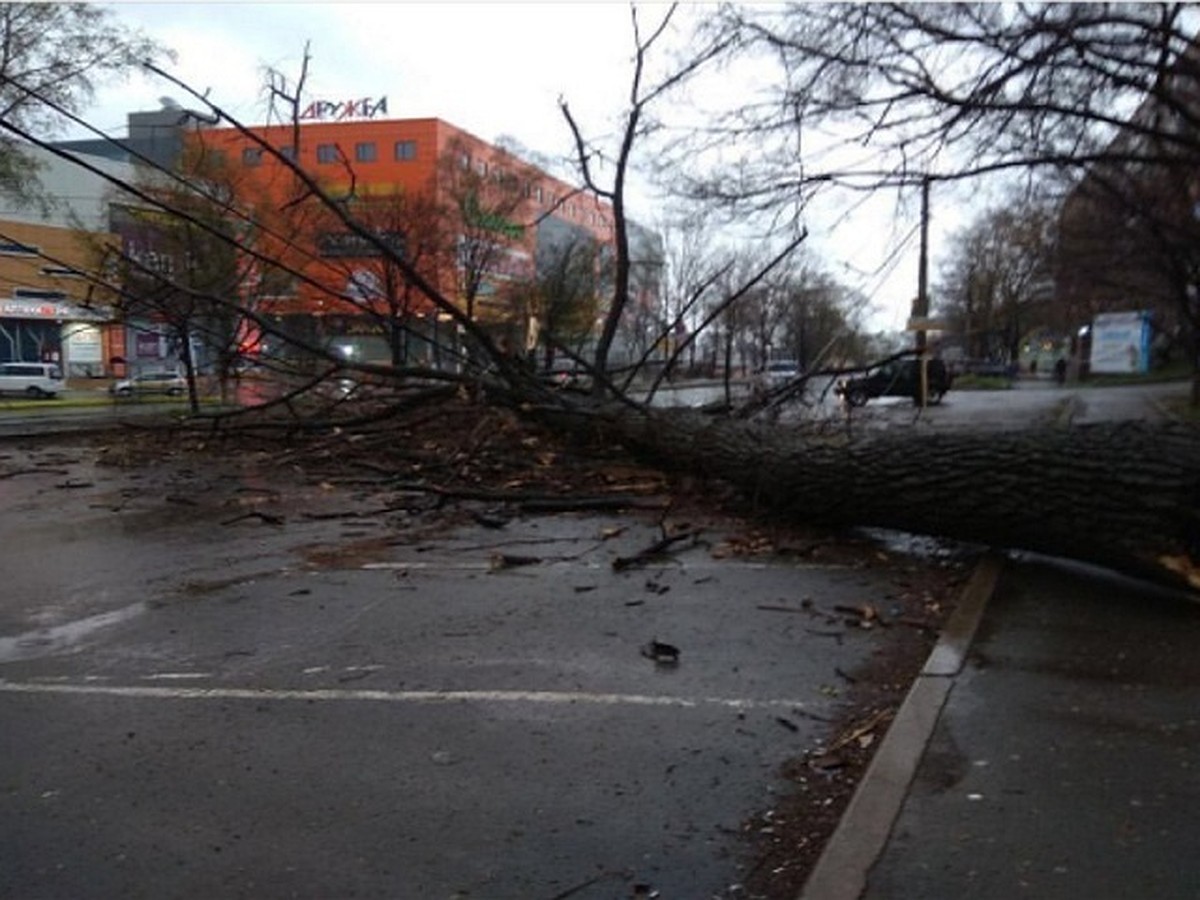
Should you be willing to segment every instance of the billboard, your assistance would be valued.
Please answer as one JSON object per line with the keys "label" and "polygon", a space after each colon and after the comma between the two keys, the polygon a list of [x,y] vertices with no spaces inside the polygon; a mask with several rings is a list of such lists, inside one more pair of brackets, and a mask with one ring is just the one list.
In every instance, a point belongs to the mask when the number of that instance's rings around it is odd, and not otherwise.
{"label": "billboard", "polygon": [[1090,365],[1090,372],[1105,374],[1144,373],[1149,371],[1151,336],[1150,311],[1133,311],[1129,312],[1097,314],[1093,320]]}

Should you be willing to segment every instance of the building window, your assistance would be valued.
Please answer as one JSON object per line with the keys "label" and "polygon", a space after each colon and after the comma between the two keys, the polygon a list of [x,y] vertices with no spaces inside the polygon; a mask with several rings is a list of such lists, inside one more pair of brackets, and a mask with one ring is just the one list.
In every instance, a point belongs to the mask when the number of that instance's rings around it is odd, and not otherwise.
{"label": "building window", "polygon": [[412,140],[404,140],[395,142],[394,153],[394,159],[397,161],[411,161],[416,159],[416,142]]}
{"label": "building window", "polygon": [[291,145],[285,145],[279,149],[280,156],[289,161],[294,162],[296,161],[297,156],[295,147]]}
{"label": "building window", "polygon": [[375,162],[377,159],[377,151],[375,142],[361,142],[356,144],[355,149],[355,158],[357,162]]}
{"label": "building window", "polygon": [[38,256],[40,251],[37,246],[27,245],[13,241],[0,241],[0,255],[13,256]]}
{"label": "building window", "polygon": [[542,203],[544,198],[544,194],[543,189],[540,185],[535,188],[535,198],[538,203]]}
{"label": "building window", "polygon": [[317,162],[320,164],[334,163],[338,161],[338,153],[336,144],[318,144],[316,152],[317,154]]}
{"label": "building window", "polygon": [[15,299],[22,299],[55,302],[61,302],[66,300],[66,295],[60,291],[32,288],[18,288],[13,288],[12,295]]}
{"label": "building window", "polygon": [[459,164],[461,169],[465,170],[469,169],[471,164],[471,160],[470,156],[464,153],[460,155],[459,160]]}
{"label": "building window", "polygon": [[51,277],[58,277],[81,278],[85,275],[78,270],[68,266],[58,265],[48,265],[42,267],[41,271],[43,275]]}
{"label": "building window", "polygon": [[476,164],[476,171],[481,176],[486,176],[488,172],[488,163],[484,160],[479,160]]}
{"label": "building window", "polygon": [[261,166],[263,154],[262,148],[257,147],[248,147],[242,149],[242,165],[249,167]]}

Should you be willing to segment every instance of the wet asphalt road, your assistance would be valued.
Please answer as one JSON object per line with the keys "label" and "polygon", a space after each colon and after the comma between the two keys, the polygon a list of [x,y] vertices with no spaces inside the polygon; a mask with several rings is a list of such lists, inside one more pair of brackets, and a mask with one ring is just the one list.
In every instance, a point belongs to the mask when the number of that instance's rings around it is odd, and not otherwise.
{"label": "wet asphalt road", "polygon": [[[836,671],[852,672],[876,647],[872,633],[845,632],[835,641],[823,619],[763,610],[812,598],[818,609],[886,599],[897,590],[899,572],[763,560],[752,566],[712,557],[715,532],[658,567],[614,573],[611,559],[645,547],[660,535],[650,521],[588,517],[516,521],[501,532],[472,528],[396,543],[399,523],[381,513],[323,520],[304,516],[350,510],[360,498],[316,485],[291,485],[299,499],[285,509],[269,463],[213,479],[211,472],[98,469],[74,450],[24,449],[10,443],[0,448],[0,483],[0,761],[0,898],[168,897],[619,898],[643,883],[667,898],[733,897],[744,870],[743,822],[772,808],[782,762],[816,745],[841,686]],[[936,426],[940,417],[995,422],[996,395],[954,395],[921,417],[893,402],[868,406],[879,428]],[[1037,417],[1059,415],[1064,398],[1053,389],[1005,397]],[[679,666],[658,666],[638,652],[653,637],[683,648]],[[538,564],[492,571],[497,552],[539,557]],[[1097,393],[1071,415],[1107,416]],[[282,515],[282,526],[253,515]]]}
{"label": "wet asphalt road", "polygon": [[[614,572],[611,559],[644,549],[661,535],[652,520],[564,516],[414,536],[400,528],[403,512],[322,519],[365,505],[364,497],[325,485],[292,484],[286,503],[270,461],[214,475],[185,468],[150,470],[95,466],[78,450],[0,447],[1,480],[0,561],[5,581],[0,610],[0,898],[486,898],[628,898],[641,883],[669,898],[735,897],[746,862],[742,823],[772,809],[782,763],[817,745],[845,681],[877,646],[877,634],[828,624],[832,605],[883,602],[901,588],[903,565],[854,568],[767,558],[750,563],[714,557],[717,530],[653,567]],[[659,665],[639,652],[653,638],[682,648],[678,665]],[[496,569],[496,554],[539,558],[538,563]],[[762,605],[801,607],[806,598],[816,607],[812,613],[780,613]]]}

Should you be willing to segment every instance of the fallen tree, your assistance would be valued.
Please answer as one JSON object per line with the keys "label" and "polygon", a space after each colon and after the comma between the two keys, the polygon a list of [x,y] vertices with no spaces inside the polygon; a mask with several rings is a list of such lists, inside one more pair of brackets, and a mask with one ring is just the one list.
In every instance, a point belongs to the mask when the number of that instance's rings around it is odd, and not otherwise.
{"label": "fallen tree", "polygon": [[[559,392],[538,380],[523,360],[503,351],[481,326],[374,232],[355,219],[292,160],[183,83],[172,79],[219,121],[229,121],[295,177],[302,194],[333,212],[343,227],[393,264],[412,285],[471,339],[476,349],[462,360],[463,372],[404,370],[349,365],[319,346],[301,348],[327,365],[330,377],[350,372],[378,379],[391,389],[392,410],[360,416],[322,395],[301,409],[299,394],[327,386],[323,375],[271,402],[287,407],[288,420],[278,424],[281,437],[337,433],[348,453],[353,443],[349,430],[381,422],[417,398],[445,398],[461,392],[535,416],[573,434],[591,434],[601,448],[618,443],[669,471],[688,472],[734,485],[766,511],[826,527],[875,526],[1074,558],[1200,592],[1200,431],[1185,426],[1131,423],[970,433],[874,434],[767,426],[749,417],[718,418],[681,410],[657,411],[645,408],[615,383],[603,349],[585,367],[593,385],[592,397]],[[645,105],[660,95],[660,86],[641,91],[641,62],[662,28],[636,41],[638,70],[612,191],[601,190],[586,163],[594,152],[568,114],[589,190],[620,204],[630,147],[638,134]],[[615,289],[601,341],[605,348],[629,299],[629,247],[624,239],[617,241]],[[719,311],[739,300],[803,241],[806,233],[799,227],[775,257],[712,308]],[[131,185],[117,184],[165,215],[187,217],[187,211]],[[271,338],[285,339],[267,319],[243,309]],[[50,150],[28,133],[7,122],[6,130]],[[119,293],[122,286],[107,284],[101,272],[97,285]],[[236,241],[219,229],[210,229],[214,238]],[[256,249],[239,243],[235,249],[253,256]],[[259,253],[262,265],[279,263]],[[163,279],[174,290],[188,289]],[[203,230],[205,222],[187,219]]]}
{"label": "fallen tree", "polygon": [[847,435],[718,418],[684,410],[598,413],[577,409],[549,413],[550,419],[579,432],[581,421],[596,429],[596,440],[622,443],[635,454],[669,470],[689,472],[735,485],[765,512],[830,527],[872,526],[1075,559],[1200,593],[1200,430],[1185,424],[1130,421],[1054,428]]}

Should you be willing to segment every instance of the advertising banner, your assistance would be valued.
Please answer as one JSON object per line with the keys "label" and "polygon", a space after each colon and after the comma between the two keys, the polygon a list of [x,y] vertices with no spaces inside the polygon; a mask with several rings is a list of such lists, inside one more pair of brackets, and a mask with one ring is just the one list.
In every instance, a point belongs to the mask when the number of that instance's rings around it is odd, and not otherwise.
{"label": "advertising banner", "polygon": [[1130,312],[1097,314],[1093,320],[1090,369],[1093,373],[1110,374],[1142,373],[1149,372],[1151,332],[1149,311],[1134,311]]}
{"label": "advertising banner", "polygon": [[102,344],[100,331],[96,326],[77,324],[66,327],[63,334],[67,358],[72,364],[102,364]]}
{"label": "advertising banner", "polygon": [[156,333],[137,332],[135,339],[135,356],[139,359],[159,359],[164,357],[160,335]]}

